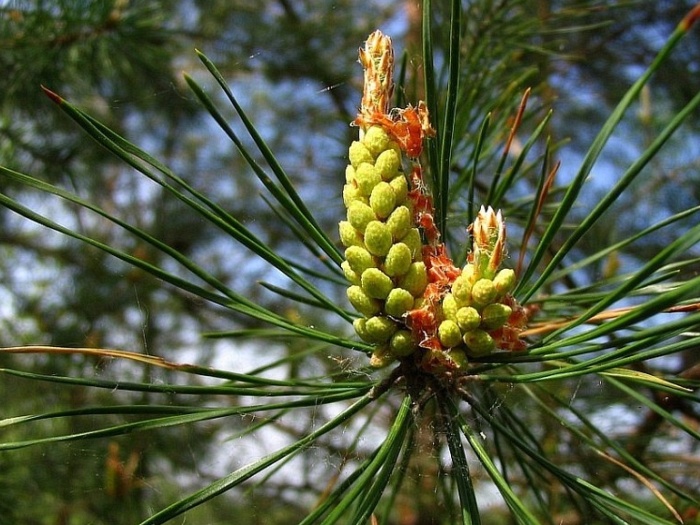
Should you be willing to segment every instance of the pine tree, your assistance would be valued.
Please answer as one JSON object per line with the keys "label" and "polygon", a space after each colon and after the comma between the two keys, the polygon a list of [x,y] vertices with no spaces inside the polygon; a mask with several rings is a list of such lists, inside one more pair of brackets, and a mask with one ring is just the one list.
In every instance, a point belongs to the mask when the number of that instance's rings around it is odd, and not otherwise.
{"label": "pine tree", "polygon": [[[697,345],[697,206],[690,196],[649,202],[646,222],[628,219],[614,205],[620,197],[639,207],[645,176],[661,196],[675,191],[673,178],[649,177],[649,166],[663,167],[668,147],[683,150],[693,130],[685,125],[700,101],[692,88],[645,126],[641,150],[608,166],[600,152],[617,132],[634,130],[636,100],[648,119],[649,75],[672,65],[700,11],[689,6],[638,81],[615,95],[601,125],[552,118],[562,41],[585,51],[606,26],[584,27],[589,11],[554,2],[480,2],[425,3],[402,39],[409,51],[396,55],[396,87],[374,108],[359,99],[355,50],[380,21],[400,13],[354,3],[283,2],[251,8],[244,2],[136,3],[17,2],[4,9],[3,37],[12,51],[2,58],[21,81],[4,90],[1,167],[5,284],[18,312],[5,332],[0,389],[12,410],[3,418],[1,487],[16,500],[2,509],[11,520],[162,523],[176,519],[228,522],[233,511],[242,522],[365,523],[498,523],[669,522],[698,509],[691,453],[697,445],[697,385],[692,351]],[[578,162],[561,138],[595,128]],[[605,169],[616,175],[603,195],[585,183]],[[220,135],[208,135],[200,107],[212,116]],[[408,227],[391,218],[401,205],[409,209]],[[45,107],[31,93],[30,85],[46,85]],[[28,290],[21,269],[30,264],[34,275]],[[16,347],[39,338],[53,346]],[[399,290],[408,291],[414,304],[402,306]],[[496,490],[502,497],[493,507],[483,503]],[[184,61],[184,82],[172,70]],[[84,131],[103,148],[86,146]],[[385,170],[391,154],[404,161]],[[197,43],[196,55],[182,43]]]}

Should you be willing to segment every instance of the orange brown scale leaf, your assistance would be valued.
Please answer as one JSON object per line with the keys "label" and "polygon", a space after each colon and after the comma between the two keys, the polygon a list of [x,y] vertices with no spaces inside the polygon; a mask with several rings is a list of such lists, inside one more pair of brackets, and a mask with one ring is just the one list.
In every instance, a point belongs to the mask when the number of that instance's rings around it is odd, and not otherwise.
{"label": "orange brown scale leaf", "polygon": [[411,310],[405,314],[406,323],[421,348],[436,350],[445,350],[437,337],[438,321],[435,310],[435,305],[428,301],[421,307]]}
{"label": "orange brown scale leaf", "polygon": [[393,110],[394,118],[393,117],[394,124],[388,131],[392,134],[401,147],[406,153],[408,157],[415,158],[419,157],[422,151],[423,143],[424,138],[434,136],[435,132],[429,123],[428,111],[424,102],[420,101],[417,107],[409,106],[404,109]]}
{"label": "orange brown scale leaf", "polygon": [[518,352],[526,350],[527,346],[526,342],[521,338],[521,334],[527,326],[529,318],[528,311],[518,303],[516,299],[510,295],[507,295],[500,301],[511,308],[512,312],[504,326],[488,333],[493,337],[498,349]]}
{"label": "orange brown scale leaf", "polygon": [[418,158],[422,151],[424,137],[434,136],[435,132],[428,124],[427,108],[422,102],[416,107],[409,106],[404,109],[393,109],[389,114],[380,111],[366,109],[364,99],[367,98],[372,109],[381,104],[384,97],[375,97],[375,99],[365,95],[360,113],[352,123],[366,129],[372,125],[379,125],[387,131],[409,158]]}
{"label": "orange brown scale leaf", "polygon": [[429,244],[434,246],[439,244],[440,233],[434,221],[434,207],[432,197],[428,194],[427,189],[423,180],[421,165],[415,165],[412,170],[410,178],[411,189],[407,195],[413,205],[414,223],[422,229]]}
{"label": "orange brown scale leaf", "polygon": [[453,262],[447,254],[444,243],[434,247],[428,246],[424,248],[424,261],[428,270],[429,282],[440,286],[443,290],[440,299],[442,298],[457,277],[461,274],[461,270],[454,266]]}

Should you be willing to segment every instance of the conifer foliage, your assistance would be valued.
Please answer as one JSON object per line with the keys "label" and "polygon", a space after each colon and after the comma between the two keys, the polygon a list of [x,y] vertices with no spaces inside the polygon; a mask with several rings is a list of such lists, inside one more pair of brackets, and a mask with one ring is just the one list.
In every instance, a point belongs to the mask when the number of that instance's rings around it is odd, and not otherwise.
{"label": "conifer foliage", "polygon": [[[548,98],[524,86],[529,73],[496,91],[492,82],[504,73],[478,38],[500,14],[510,28],[517,21],[491,2],[451,2],[447,10],[424,0],[421,14],[422,60],[418,73],[399,57],[389,36],[374,30],[359,49],[365,84],[343,174],[338,174],[334,228],[326,227],[316,209],[259,130],[215,63],[200,51],[196,55],[207,72],[206,82],[185,73],[184,83],[235,148],[264,191],[263,201],[290,241],[283,246],[268,240],[254,222],[236,215],[209,191],[50,88],[43,88],[50,101],[102,147],[156,187],[167,200],[245,250],[246,264],[265,266],[276,279],[259,283],[274,301],[238,288],[167,235],[121,216],[110,206],[43,175],[1,166],[0,204],[8,211],[130,265],[133,271],[248,325],[204,334],[211,339],[229,341],[228,351],[242,357],[232,367],[172,360],[167,354],[88,346],[16,346],[0,349],[0,381],[30,382],[39,396],[43,386],[79,393],[90,401],[70,407],[34,406],[31,412],[11,411],[0,418],[0,462],[29,451],[100,442],[105,455],[96,459],[100,491],[112,504],[103,513],[86,504],[65,507],[64,516],[104,523],[266,522],[314,524],[689,523],[699,514],[696,449],[700,443],[697,364],[673,369],[700,346],[700,278],[697,274],[698,204],[635,231],[621,231],[615,244],[584,248],[584,241],[671,138],[699,110],[700,92],[664,122],[639,157],[619,172],[604,198],[591,202],[586,184],[629,109],[700,17],[700,4],[688,10],[646,69],[615,106],[569,177],[558,177],[560,144],[547,136],[552,114],[528,107]],[[211,429],[212,449],[193,452],[211,461],[227,456],[227,472],[194,479],[187,489],[167,483],[167,465],[143,462],[148,442],[177,441],[194,429]],[[595,270],[631,245],[664,236],[664,247],[644,261],[601,273]],[[121,235],[107,238],[32,204],[36,196],[75,210],[99,224],[111,224]],[[76,374],[32,366],[42,361],[121,362],[108,373],[82,368]],[[126,451],[121,445],[135,435],[139,446]],[[0,477],[0,489],[12,491],[12,480]],[[122,505],[137,498],[141,506]]]}

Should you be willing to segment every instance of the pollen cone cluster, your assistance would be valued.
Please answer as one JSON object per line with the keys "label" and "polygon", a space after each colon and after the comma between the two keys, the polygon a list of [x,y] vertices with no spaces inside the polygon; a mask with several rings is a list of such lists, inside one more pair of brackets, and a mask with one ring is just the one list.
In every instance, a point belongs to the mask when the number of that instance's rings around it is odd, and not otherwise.
{"label": "pollen cone cluster", "polygon": [[347,220],[339,222],[340,240],[346,248],[342,269],[351,284],[346,293],[353,307],[363,316],[354,322],[355,331],[364,341],[379,345],[374,364],[378,365],[382,355],[391,360],[413,353],[417,347],[416,342],[402,320],[405,313],[414,308],[415,300],[421,297],[428,281],[426,269],[421,257],[421,237],[418,229],[413,227],[407,180],[401,168],[401,149],[381,126],[374,125],[361,132],[361,140],[353,142],[349,150],[350,163],[347,167],[343,196],[347,211]]}
{"label": "pollen cone cluster", "polygon": [[469,358],[480,358],[499,350],[519,351],[525,349],[525,344],[519,337],[528,320],[524,310],[510,294],[516,282],[514,270],[500,268],[505,252],[505,224],[499,211],[482,207],[470,229],[474,244],[467,257],[467,263],[461,270],[453,266],[451,260],[443,253],[444,245],[431,246],[423,251],[430,254],[429,280],[423,299],[417,308],[408,312],[405,317],[421,349],[417,356],[422,369],[435,373],[463,369]]}
{"label": "pollen cone cluster", "polygon": [[482,207],[472,227],[474,246],[468,257],[468,262],[450,286],[450,290],[442,299],[442,319],[438,329],[438,337],[441,344],[447,348],[462,347],[468,356],[480,356],[490,353],[496,349],[502,330],[513,314],[514,300],[508,295],[512,290],[516,281],[515,272],[510,269],[499,269],[504,250],[505,228],[500,212],[496,213],[490,208],[486,209]]}
{"label": "pollen cone cluster", "polygon": [[[348,300],[361,316],[354,321],[355,332],[365,341],[376,346],[371,359],[372,366],[384,366],[398,359],[411,358],[425,371],[433,373],[463,369],[470,358],[483,357],[498,349],[521,350],[525,347],[519,336],[527,320],[524,311],[510,294],[517,278],[512,270],[500,268],[505,252],[505,224],[500,212],[482,208],[470,228],[473,244],[464,269],[455,268],[447,253],[433,218],[432,199],[427,193],[419,160],[423,139],[433,134],[425,104],[399,109],[388,110],[393,88],[393,52],[390,39],[375,31],[360,51],[360,61],[365,69],[365,89],[359,114],[353,123],[359,127],[359,139],[350,145],[343,194],[347,215],[339,224],[339,234],[346,251],[342,269],[350,284],[347,290]],[[410,166],[410,185],[403,168],[404,163]]]}

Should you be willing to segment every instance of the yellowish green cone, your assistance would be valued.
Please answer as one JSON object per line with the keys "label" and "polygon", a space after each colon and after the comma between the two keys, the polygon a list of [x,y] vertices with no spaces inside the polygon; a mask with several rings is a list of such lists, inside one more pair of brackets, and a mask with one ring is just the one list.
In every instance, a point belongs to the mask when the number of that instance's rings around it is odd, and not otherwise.
{"label": "yellowish green cone", "polygon": [[410,205],[407,201],[408,182],[401,168],[401,150],[381,126],[371,126],[360,133],[361,139],[352,143],[349,149],[349,162],[345,174],[346,183],[343,189],[343,198],[347,211],[347,219],[339,223],[340,240],[346,248],[344,262],[341,267],[350,285],[347,291],[349,302],[362,316],[354,322],[355,331],[364,341],[379,344],[372,357],[371,363],[375,366],[384,366],[399,357],[412,354],[417,348],[417,343],[409,330],[405,329],[403,315],[414,307],[416,299],[420,298],[428,282],[426,269],[421,257],[422,243],[418,229],[414,227]]}

